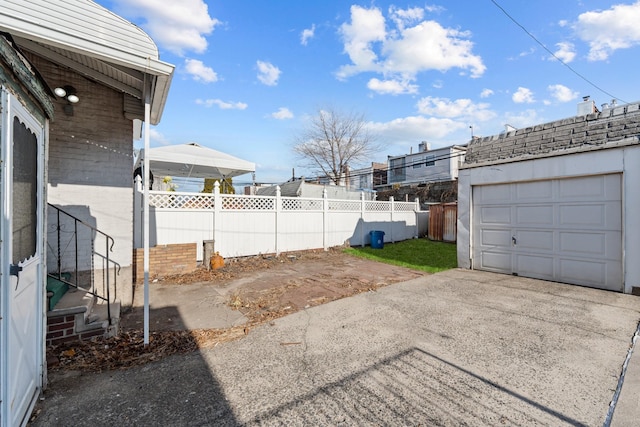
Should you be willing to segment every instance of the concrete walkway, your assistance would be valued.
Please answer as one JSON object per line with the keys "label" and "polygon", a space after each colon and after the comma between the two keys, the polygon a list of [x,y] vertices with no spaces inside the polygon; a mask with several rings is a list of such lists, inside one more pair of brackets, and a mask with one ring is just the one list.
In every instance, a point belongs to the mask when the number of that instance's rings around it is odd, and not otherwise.
{"label": "concrete walkway", "polygon": [[[255,329],[243,339],[184,356],[176,356],[138,368],[100,374],[52,376],[34,425],[301,425],[471,425],[475,426],[516,425],[603,425],[640,316],[640,297],[509,276],[464,270],[450,270],[305,310]],[[612,425],[639,425],[638,398],[640,394],[640,349],[632,357]]]}

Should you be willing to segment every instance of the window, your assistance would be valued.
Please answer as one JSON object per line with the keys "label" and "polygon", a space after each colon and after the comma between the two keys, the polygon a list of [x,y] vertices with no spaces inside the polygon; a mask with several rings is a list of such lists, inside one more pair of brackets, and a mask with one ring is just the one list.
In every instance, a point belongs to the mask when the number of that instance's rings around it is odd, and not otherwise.
{"label": "window", "polygon": [[433,156],[428,156],[426,157],[426,161],[425,166],[429,167],[430,166],[435,166],[435,156],[431,155]]}
{"label": "window", "polygon": [[38,166],[37,161],[37,137],[15,116],[13,123],[13,207],[12,215],[13,225],[13,263],[16,264],[36,255],[37,203],[38,188],[37,183]]}
{"label": "window", "polygon": [[392,159],[390,161],[390,182],[392,183],[404,181],[406,176],[405,171],[405,157],[400,158]]}

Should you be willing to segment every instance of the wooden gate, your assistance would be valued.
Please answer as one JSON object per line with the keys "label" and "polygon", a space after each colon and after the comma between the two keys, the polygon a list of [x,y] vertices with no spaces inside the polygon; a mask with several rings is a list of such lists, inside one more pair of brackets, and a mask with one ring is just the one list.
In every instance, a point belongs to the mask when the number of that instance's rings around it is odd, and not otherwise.
{"label": "wooden gate", "polygon": [[456,242],[457,236],[457,202],[452,203],[448,203],[429,206],[429,217],[428,238],[431,240],[449,242]]}

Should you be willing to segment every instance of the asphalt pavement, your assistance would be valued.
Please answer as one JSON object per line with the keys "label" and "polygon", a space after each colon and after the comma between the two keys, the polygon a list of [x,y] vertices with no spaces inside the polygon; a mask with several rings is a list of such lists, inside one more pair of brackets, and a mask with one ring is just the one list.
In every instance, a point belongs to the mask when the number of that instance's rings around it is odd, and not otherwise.
{"label": "asphalt pavement", "polygon": [[[252,425],[333,426],[369,425],[518,426],[545,425],[601,426],[611,421],[614,426],[640,425],[640,348],[628,356],[640,317],[640,297],[500,274],[454,269],[304,310],[254,329],[242,339],[186,355],[180,355],[132,369],[94,374],[56,373],[50,376],[49,387],[38,405],[34,426],[97,426],[118,425],[157,426]],[[618,383],[624,371],[624,383]]]}

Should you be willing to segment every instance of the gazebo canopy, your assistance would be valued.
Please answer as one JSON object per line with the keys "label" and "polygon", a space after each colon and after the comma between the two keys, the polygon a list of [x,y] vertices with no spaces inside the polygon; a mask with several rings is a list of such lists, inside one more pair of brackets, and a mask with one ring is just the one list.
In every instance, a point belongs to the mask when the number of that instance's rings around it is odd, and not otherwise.
{"label": "gazebo canopy", "polygon": [[[194,178],[206,178],[223,179],[241,175],[255,171],[255,164],[221,152],[200,145],[196,143],[188,143],[177,145],[158,147],[149,149],[149,168],[154,176],[164,176]],[[145,154],[143,149],[137,159],[135,168],[142,166]]]}

